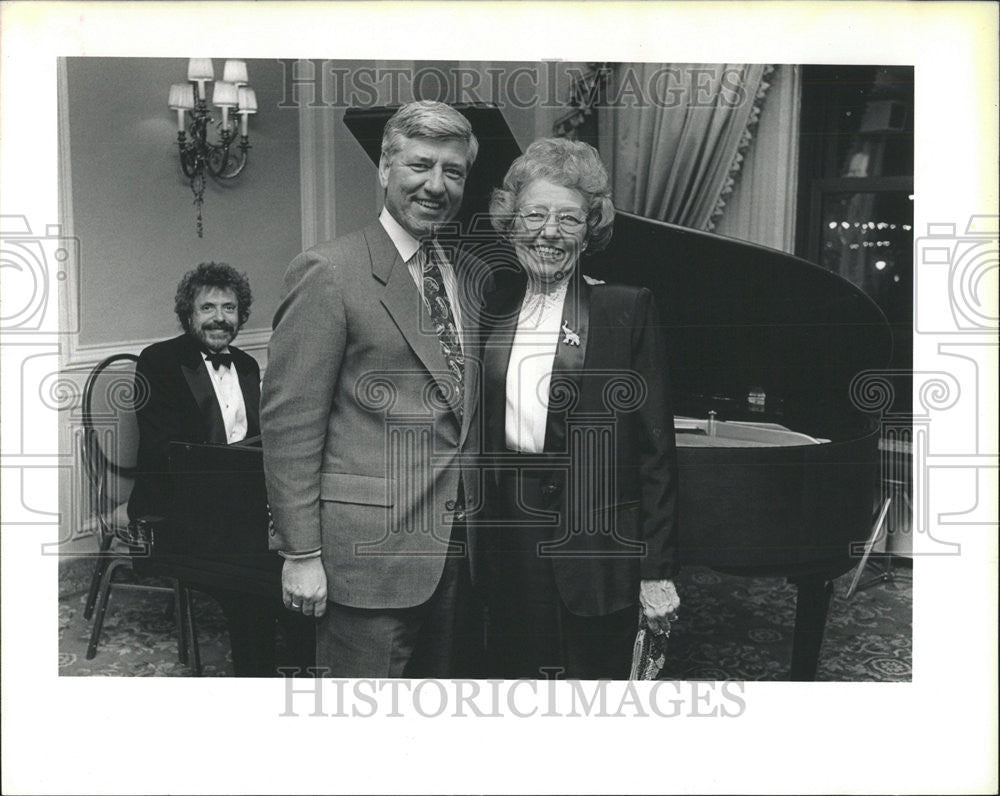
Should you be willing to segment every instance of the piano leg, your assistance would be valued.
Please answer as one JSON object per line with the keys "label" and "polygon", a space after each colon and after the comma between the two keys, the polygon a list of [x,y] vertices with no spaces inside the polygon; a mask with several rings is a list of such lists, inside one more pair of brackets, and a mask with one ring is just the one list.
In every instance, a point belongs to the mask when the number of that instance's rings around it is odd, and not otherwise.
{"label": "piano leg", "polygon": [[176,619],[178,630],[178,660],[183,665],[188,665],[188,639],[185,603],[187,599],[185,588],[179,581],[175,580],[173,585],[172,618]]}
{"label": "piano leg", "polygon": [[187,628],[184,632],[191,650],[191,663],[195,676],[202,676],[200,653],[193,603],[189,587],[183,583],[179,583],[179,592],[181,596],[182,609],[178,613],[179,621],[182,627]]}
{"label": "piano leg", "polygon": [[814,681],[815,679],[828,610],[833,588],[833,583],[822,576],[806,576],[789,580],[798,587],[790,681]]}

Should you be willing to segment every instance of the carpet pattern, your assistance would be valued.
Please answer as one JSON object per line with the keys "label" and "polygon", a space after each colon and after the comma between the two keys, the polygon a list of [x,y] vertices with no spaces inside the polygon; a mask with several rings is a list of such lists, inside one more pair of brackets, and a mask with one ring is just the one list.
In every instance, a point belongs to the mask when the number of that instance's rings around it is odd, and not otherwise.
{"label": "carpet pattern", "polygon": [[[670,635],[667,660],[660,679],[721,679],[780,681],[788,678],[795,613],[796,588],[776,578],[740,578],[695,566],[682,571],[677,583],[682,602],[681,614]],[[120,590],[113,592],[96,657],[88,662],[85,657],[91,624],[83,619],[86,578],[67,570],[61,577],[59,612],[59,672],[67,676],[193,676],[192,668],[178,663],[176,626],[167,613],[169,595]],[[851,573],[836,580],[816,679],[824,681],[859,682],[909,682],[912,678],[912,590],[907,561],[894,582],[880,582],[846,599]],[[225,622],[221,610],[209,596],[192,592],[204,676],[233,676]]]}
{"label": "carpet pattern", "polygon": [[[726,679],[774,681],[788,680],[794,626],[796,588],[777,578],[742,578],[693,567],[682,573],[677,586],[683,600],[679,618],[672,630],[667,664],[661,674],[662,679]],[[835,581],[816,680],[850,682],[909,682],[912,677],[912,588],[907,567],[893,583],[880,583],[855,593],[849,601],[845,598],[851,579],[851,572]]]}

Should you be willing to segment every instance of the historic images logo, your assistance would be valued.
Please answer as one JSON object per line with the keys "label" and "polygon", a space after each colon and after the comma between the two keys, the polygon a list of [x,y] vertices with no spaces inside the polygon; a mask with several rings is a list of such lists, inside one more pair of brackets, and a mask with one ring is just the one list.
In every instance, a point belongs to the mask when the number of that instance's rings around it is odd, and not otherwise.
{"label": "historic images logo", "polygon": [[[564,83],[584,83],[587,69],[546,60],[531,66],[498,66],[479,69],[460,67],[444,69],[434,66],[414,68],[378,67],[346,68],[339,61],[279,59],[284,69],[283,93],[279,108],[295,108],[304,103],[311,108],[393,106],[418,98],[458,104],[490,101],[502,108],[522,109],[535,107],[565,109]],[[736,107],[748,100],[740,69],[726,69],[717,77],[715,69],[695,66],[665,66],[650,71],[640,70],[630,66],[615,70],[616,79],[609,83],[595,107],[670,108],[686,104],[690,107]],[[594,70],[598,79],[608,78],[612,71],[609,65],[597,65]]]}

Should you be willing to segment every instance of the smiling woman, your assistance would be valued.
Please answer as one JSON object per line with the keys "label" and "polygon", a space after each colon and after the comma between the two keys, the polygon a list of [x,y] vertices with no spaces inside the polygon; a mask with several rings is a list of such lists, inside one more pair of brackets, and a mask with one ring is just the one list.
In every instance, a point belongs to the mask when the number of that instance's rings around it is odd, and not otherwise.
{"label": "smiling woman", "polygon": [[544,179],[531,182],[520,194],[519,209],[514,222],[512,240],[518,260],[527,271],[529,279],[539,287],[543,284],[561,281],[572,273],[580,256],[587,247],[587,231],[585,220],[587,216],[586,199],[580,191],[552,183]]}
{"label": "smiling woman", "polygon": [[580,256],[607,246],[614,217],[607,172],[593,146],[564,139],[535,141],[512,166],[491,200],[492,225],[512,244],[521,270],[515,286],[500,285],[488,301],[491,326],[484,353],[486,445],[497,465],[492,478],[487,478],[486,519],[476,531],[477,570],[486,572],[490,676],[540,679],[556,669],[573,679],[627,678],[639,614],[653,633],[666,633],[680,603],[673,581],[676,534],[676,457],[671,407],[657,313],[651,292],[643,288],[591,283],[580,274]]}

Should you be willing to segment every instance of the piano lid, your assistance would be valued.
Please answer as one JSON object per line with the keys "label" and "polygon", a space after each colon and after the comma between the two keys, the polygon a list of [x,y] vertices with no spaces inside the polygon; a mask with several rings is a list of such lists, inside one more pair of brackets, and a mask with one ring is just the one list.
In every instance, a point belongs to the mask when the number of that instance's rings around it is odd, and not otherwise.
{"label": "piano lid", "polygon": [[851,380],[862,370],[886,367],[893,347],[889,325],[876,303],[849,281],[812,263],[777,250],[619,212],[609,248],[583,260],[583,272],[602,279],[646,286],[656,294],[665,328],[676,412],[701,415],[714,408],[724,419],[781,419],[793,429],[824,437],[837,436],[838,418],[856,414],[848,393]]}
{"label": "piano lid", "polygon": [[[777,420],[800,432],[834,438],[844,433],[843,420],[858,416],[848,396],[851,379],[862,370],[884,368],[891,357],[891,333],[886,319],[874,301],[848,281],[816,265],[780,251],[619,211],[609,249],[583,258],[583,273],[606,280],[649,287],[657,297],[664,323],[676,413],[701,416],[714,408],[722,419]],[[454,106],[470,120],[481,148],[468,180],[459,222],[468,233],[470,219],[487,212],[490,192],[501,184],[509,165],[521,152],[499,108],[487,102]],[[383,126],[396,108],[348,109],[343,120],[373,161],[378,164]],[[493,238],[489,223],[477,223],[471,247],[481,254],[493,248],[496,262],[511,263],[513,254]]]}

